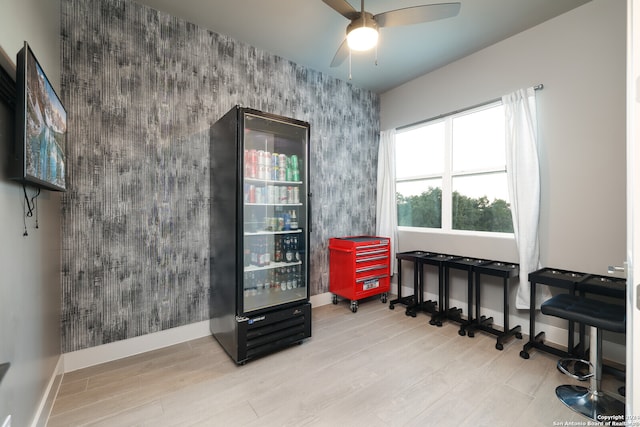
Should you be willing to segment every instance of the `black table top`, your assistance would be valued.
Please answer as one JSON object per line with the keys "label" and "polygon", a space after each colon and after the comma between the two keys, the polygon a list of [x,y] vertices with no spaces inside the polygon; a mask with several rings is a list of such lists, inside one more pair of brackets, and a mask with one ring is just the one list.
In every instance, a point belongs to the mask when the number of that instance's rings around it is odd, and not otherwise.
{"label": "black table top", "polygon": [[418,261],[424,257],[428,257],[436,255],[436,253],[418,250],[410,251],[398,253],[396,254],[396,258],[401,260]]}
{"label": "black table top", "polygon": [[589,274],[583,273],[563,270],[552,268],[544,268],[539,270],[529,273],[528,279],[531,282],[542,284],[570,289],[575,287],[580,282],[586,278]]}
{"label": "black table top", "polygon": [[435,265],[443,265],[447,262],[461,257],[455,255],[443,254],[437,253],[439,254],[432,254],[431,256],[427,256],[421,257],[421,261],[426,264]]}
{"label": "black table top", "polygon": [[446,265],[451,268],[454,268],[466,270],[472,270],[474,267],[492,262],[490,260],[473,258],[467,257],[460,257],[452,259],[446,261]]}
{"label": "black table top", "polygon": [[626,299],[626,279],[606,276],[590,275],[582,281],[577,284],[577,290],[581,292],[610,296],[615,298]]}
{"label": "black table top", "polygon": [[519,265],[514,263],[507,263],[499,261],[493,261],[486,264],[479,265],[474,267],[474,271],[483,274],[507,278],[514,277],[519,275]]}

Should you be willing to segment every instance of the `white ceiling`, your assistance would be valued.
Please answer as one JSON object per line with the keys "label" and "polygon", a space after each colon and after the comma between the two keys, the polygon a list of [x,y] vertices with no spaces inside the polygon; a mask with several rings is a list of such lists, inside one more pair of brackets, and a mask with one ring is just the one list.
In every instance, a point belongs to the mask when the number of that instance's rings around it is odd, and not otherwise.
{"label": "white ceiling", "polygon": [[[352,58],[352,85],[380,93],[384,92],[410,80],[500,41],[586,3],[591,0],[458,0],[462,3],[459,15],[443,20],[403,27],[382,28],[380,35],[376,66],[374,52],[354,54]],[[329,66],[337,49],[344,38],[346,27],[349,21],[320,0],[135,0],[141,3],[290,60],[296,63],[343,80],[349,80],[349,60],[334,69]],[[394,9],[448,1],[426,0],[365,0],[365,10],[374,14]],[[348,0],[356,10],[360,10],[360,1]]]}

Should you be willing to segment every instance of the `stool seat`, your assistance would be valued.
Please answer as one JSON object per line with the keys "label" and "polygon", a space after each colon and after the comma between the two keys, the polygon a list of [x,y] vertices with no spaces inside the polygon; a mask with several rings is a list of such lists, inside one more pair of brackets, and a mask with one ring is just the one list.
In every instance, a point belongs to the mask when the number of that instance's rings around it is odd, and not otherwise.
{"label": "stool seat", "polygon": [[626,316],[625,307],[620,305],[608,303],[569,294],[559,294],[541,304],[541,313],[554,316],[596,327],[596,328],[623,333],[625,332]]}
{"label": "stool seat", "polygon": [[556,388],[556,394],[560,401],[574,411],[596,421],[601,421],[603,416],[620,416],[624,417],[625,407],[624,403],[615,397],[605,394],[601,388],[602,362],[602,331],[607,330],[621,333],[625,332],[626,313],[625,306],[598,301],[580,296],[566,294],[559,294],[541,304],[541,313],[592,326],[591,327],[590,336],[590,361],[594,371],[590,375],[590,388],[572,385],[561,385]]}

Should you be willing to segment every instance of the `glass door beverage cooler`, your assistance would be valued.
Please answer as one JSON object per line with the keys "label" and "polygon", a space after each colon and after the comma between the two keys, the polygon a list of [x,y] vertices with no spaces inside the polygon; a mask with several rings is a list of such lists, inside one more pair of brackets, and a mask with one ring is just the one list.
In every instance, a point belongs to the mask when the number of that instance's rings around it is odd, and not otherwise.
{"label": "glass door beverage cooler", "polygon": [[308,264],[309,224],[309,123],[236,106],[212,126],[210,152],[211,176],[210,261],[211,286],[210,301],[210,331],[236,363],[242,364],[251,359],[299,342],[311,336],[311,306],[309,302],[309,268]]}

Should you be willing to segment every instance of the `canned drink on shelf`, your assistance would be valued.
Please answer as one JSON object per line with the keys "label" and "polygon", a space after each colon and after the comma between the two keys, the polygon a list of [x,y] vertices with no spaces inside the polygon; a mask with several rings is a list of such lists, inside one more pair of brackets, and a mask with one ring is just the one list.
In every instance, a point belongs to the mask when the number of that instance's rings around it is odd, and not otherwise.
{"label": "canned drink on shelf", "polygon": [[293,203],[300,203],[300,192],[298,187],[294,187],[293,190],[293,199],[294,199]]}
{"label": "canned drink on shelf", "polygon": [[287,187],[285,186],[280,186],[279,189],[279,198],[278,202],[281,204],[287,203],[288,197]]}
{"label": "canned drink on shelf", "polygon": [[278,181],[286,181],[286,167],[280,167],[279,165],[278,174]]}
{"label": "canned drink on shelf", "polygon": [[272,156],[271,161],[273,167],[278,166],[279,158],[279,154],[274,152],[273,154],[272,152]]}
{"label": "canned drink on shelf", "polygon": [[272,166],[271,175],[270,179],[274,181],[278,181],[279,179],[279,167],[277,166]]}
{"label": "canned drink on shelf", "polygon": [[287,189],[287,203],[291,204],[294,203],[294,189],[292,186],[288,186]]}
{"label": "canned drink on shelf", "polygon": [[297,169],[298,167],[298,159],[297,155],[292,155],[290,158],[290,164],[293,169]]}
{"label": "canned drink on shelf", "polygon": [[251,178],[256,178],[257,170],[257,151],[254,149],[250,150],[249,149],[248,164],[248,171],[247,176]]}
{"label": "canned drink on shelf", "polygon": [[273,185],[269,185],[268,188],[268,203],[272,204],[277,202],[278,197],[277,192],[277,187]]}
{"label": "canned drink on shelf", "polygon": [[285,180],[288,181],[293,181],[293,172],[291,168],[292,167],[287,167],[286,170],[286,176]]}
{"label": "canned drink on shelf", "polygon": [[256,189],[254,185],[249,185],[249,193],[248,202],[251,203],[255,203],[256,197]]}
{"label": "canned drink on shelf", "polygon": [[279,154],[278,166],[281,168],[286,168],[287,164],[287,156],[284,154]]}
{"label": "canned drink on shelf", "polygon": [[265,164],[264,162],[265,156],[264,158],[265,153],[264,150],[258,150],[257,153],[258,159],[258,163],[259,165],[263,165]]}
{"label": "canned drink on shelf", "polygon": [[295,169],[294,167],[292,175],[292,180],[298,182],[300,181],[300,176],[299,171],[296,167]]}

